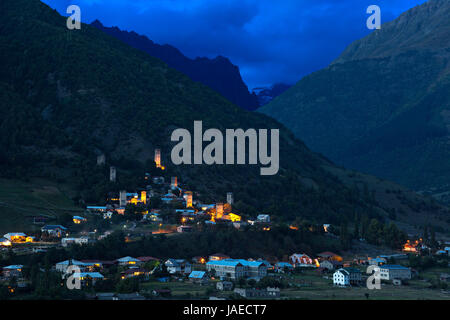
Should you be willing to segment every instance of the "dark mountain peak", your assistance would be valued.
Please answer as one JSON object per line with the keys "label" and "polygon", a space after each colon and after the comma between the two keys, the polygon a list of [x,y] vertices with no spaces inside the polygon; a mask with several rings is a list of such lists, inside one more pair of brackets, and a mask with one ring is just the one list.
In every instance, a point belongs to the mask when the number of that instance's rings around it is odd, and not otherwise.
{"label": "dark mountain peak", "polygon": [[229,59],[220,55],[212,59],[205,57],[199,57],[192,59],[185,56],[179,49],[167,44],[161,45],[155,43],[147,37],[139,34],[133,31],[123,31],[116,27],[105,27],[100,21],[96,20],[91,25],[104,32],[124,42],[133,47],[143,51],[166,62],[169,66],[189,76],[192,80],[200,82],[221,94],[230,101],[243,108],[249,110],[255,110],[259,106],[257,97],[250,93],[240,74],[239,68],[231,63]]}
{"label": "dark mountain peak", "polygon": [[354,60],[358,60],[393,56],[410,51],[437,51],[450,47],[450,0],[431,0],[423,4],[413,8],[400,15],[397,19],[382,25],[381,30],[376,30],[364,38],[356,41],[349,45],[339,58],[334,61],[333,64]]}
{"label": "dark mountain peak", "polygon": [[103,26],[103,24],[97,19],[96,19],[90,24],[93,26],[97,28],[102,28]]}
{"label": "dark mountain peak", "polygon": [[276,83],[269,87],[261,87],[255,88],[254,87],[253,92],[258,98],[258,99],[260,106],[266,105],[268,103],[291,87],[292,86],[284,83]]}
{"label": "dark mountain peak", "polygon": [[303,78],[292,88],[259,110],[272,116],[290,128],[314,150],[322,153],[339,164],[399,182],[417,190],[437,189],[442,195],[449,190],[450,166],[447,160],[450,152],[449,144],[450,126],[450,0],[431,0],[406,12],[367,36],[351,44],[331,66]]}

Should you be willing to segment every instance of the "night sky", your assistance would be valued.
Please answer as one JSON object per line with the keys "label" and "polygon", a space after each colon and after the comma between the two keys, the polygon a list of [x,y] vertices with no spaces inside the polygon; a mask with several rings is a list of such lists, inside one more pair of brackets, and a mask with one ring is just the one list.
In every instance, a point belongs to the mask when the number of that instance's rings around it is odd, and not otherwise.
{"label": "night sky", "polygon": [[366,20],[369,16],[366,12],[367,7],[374,4],[380,6],[382,15],[382,23],[392,20],[406,10],[427,1],[420,0],[184,0],[42,0],[65,16],[68,5],[75,4],[81,8],[82,22],[89,23],[96,19],[100,20],[105,26],[117,26],[121,29],[136,32],[147,36],[156,43],[173,45],[182,51],[187,57],[194,58],[200,56],[213,58],[219,55],[227,57],[240,68],[244,80],[250,89],[259,86],[266,86],[278,82],[293,84],[309,73],[325,67],[341,53],[351,42],[373,32],[366,28]]}

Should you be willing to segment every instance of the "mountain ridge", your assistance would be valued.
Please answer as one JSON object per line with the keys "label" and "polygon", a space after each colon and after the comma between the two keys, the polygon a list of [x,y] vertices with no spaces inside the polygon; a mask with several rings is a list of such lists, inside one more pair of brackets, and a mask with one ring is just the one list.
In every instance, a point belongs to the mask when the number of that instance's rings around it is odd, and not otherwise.
{"label": "mountain ridge", "polygon": [[[67,30],[66,19],[37,0],[5,0],[0,3],[1,24],[0,29],[0,57],[5,67],[0,70],[0,109],[3,116],[0,120],[0,175],[14,179],[46,178],[71,184],[77,194],[74,199],[88,203],[97,203],[103,200],[107,192],[138,187],[145,172],[160,174],[154,167],[153,156],[155,148],[160,148],[167,174],[179,177],[183,184],[190,187],[208,201],[218,201],[230,191],[234,193],[237,208],[251,217],[264,212],[281,221],[288,222],[296,220],[338,224],[353,220],[355,212],[382,219],[389,219],[389,211],[398,210],[398,219],[420,223],[432,221],[438,225],[445,225],[446,208],[394,184],[338,168],[320,154],[312,152],[285,127],[268,116],[243,110],[203,84],[196,82],[157,59],[91,26],[83,24],[81,30]],[[177,128],[185,128],[191,131],[194,120],[202,120],[205,128],[243,128],[280,129],[280,170],[277,176],[260,177],[259,166],[176,166],[170,164],[169,152],[174,144],[170,142],[171,132]],[[106,154],[108,165],[117,166],[118,183],[109,183],[104,169],[96,165],[98,152]]]}
{"label": "mountain ridge", "polygon": [[432,0],[403,13],[398,19],[383,25],[381,30],[376,30],[366,37],[353,43],[329,66],[302,79],[293,87],[259,110],[275,118],[287,126],[313,150],[321,153],[340,165],[395,181],[416,190],[425,190],[436,187],[444,187],[450,177],[450,166],[445,159],[450,155],[448,145],[450,124],[448,114],[450,106],[450,23],[448,17],[450,13],[450,1]]}
{"label": "mountain ridge", "polygon": [[164,61],[171,67],[189,76],[192,80],[201,82],[221,94],[229,100],[247,110],[256,110],[259,106],[257,98],[254,94],[250,93],[240,74],[239,68],[231,63],[229,59],[222,56],[218,56],[213,59],[202,57],[191,59],[183,55],[179,49],[167,44],[161,45],[155,43],[146,36],[137,33],[133,31],[125,31],[121,30],[117,27],[106,27],[98,20],[94,20],[91,25],[104,32],[130,45]]}

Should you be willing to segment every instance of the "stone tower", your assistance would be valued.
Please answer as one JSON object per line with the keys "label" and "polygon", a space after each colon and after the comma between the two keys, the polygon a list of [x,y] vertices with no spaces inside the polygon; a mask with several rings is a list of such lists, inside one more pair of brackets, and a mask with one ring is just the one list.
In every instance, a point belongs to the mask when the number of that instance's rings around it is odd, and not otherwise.
{"label": "stone tower", "polygon": [[116,168],[112,166],[110,168],[110,180],[111,182],[115,182],[116,180]]}
{"label": "stone tower", "polygon": [[119,206],[122,207],[126,207],[127,203],[127,195],[126,191],[120,191],[119,202]]}
{"label": "stone tower", "polygon": [[224,211],[224,207],[223,203],[216,203],[216,213],[215,218],[217,219],[221,219],[223,216]]}
{"label": "stone tower", "polygon": [[186,193],[185,191],[186,199],[186,208],[192,207],[193,205],[193,193],[191,191],[187,191]]}
{"label": "stone tower", "polygon": [[100,154],[102,155],[97,156],[97,165],[100,166],[105,165],[106,161],[106,158],[104,154]]}
{"label": "stone tower", "polygon": [[177,177],[172,177],[171,180],[171,188],[173,189],[177,187],[178,186]]}
{"label": "stone tower", "polygon": [[154,162],[156,163],[156,167],[159,168],[161,168],[161,150],[159,149],[155,149],[155,153]]}
{"label": "stone tower", "polygon": [[227,195],[227,203],[231,205],[232,205],[234,200],[233,198],[233,194],[232,192],[228,192]]}

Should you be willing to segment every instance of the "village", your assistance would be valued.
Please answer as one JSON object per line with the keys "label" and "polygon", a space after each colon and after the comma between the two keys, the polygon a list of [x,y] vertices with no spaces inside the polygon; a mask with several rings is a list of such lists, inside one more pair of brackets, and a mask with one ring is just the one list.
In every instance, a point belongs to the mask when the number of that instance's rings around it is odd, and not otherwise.
{"label": "village", "polygon": [[[328,251],[311,254],[292,252],[281,259],[262,257],[246,258],[229,256],[222,253],[206,252],[201,256],[184,259],[175,256],[167,258],[146,256],[133,257],[129,256],[119,257],[113,260],[79,260],[75,257],[55,263],[48,272],[57,274],[63,286],[69,281],[78,281],[87,298],[103,300],[131,300],[180,298],[217,299],[307,299],[312,298],[329,299],[350,298],[361,299],[381,295],[380,298],[400,298],[404,293],[421,296],[420,292],[446,299],[450,298],[447,283],[450,278],[450,244],[442,241],[434,251],[421,238],[408,240],[400,252],[372,255],[349,254],[341,255]],[[232,192],[226,193],[226,203],[204,203],[194,198],[195,192],[183,189],[177,177],[170,177],[170,184],[163,175],[165,168],[161,161],[161,150],[156,149],[154,161],[161,174],[154,176],[146,173],[144,179],[148,184],[139,190],[110,192],[105,205],[90,204],[86,206],[84,215],[73,215],[68,225],[46,224],[46,217],[35,217],[33,222],[42,224],[39,233],[8,232],[0,240],[2,253],[13,252],[17,255],[35,254],[45,252],[51,248],[69,248],[73,246],[88,246],[106,238],[116,231],[125,232],[125,242],[130,243],[148,235],[164,235],[172,237],[187,233],[202,232],[202,226],[225,225],[242,232],[253,229],[268,232],[275,226],[269,214],[262,214],[244,219],[245,213],[233,213],[234,196]],[[32,267],[19,264],[3,265],[0,282],[8,287],[10,294],[15,294],[28,286],[29,282],[22,269]],[[373,272],[367,272],[368,266],[376,266],[381,290],[367,290],[367,281]],[[412,263],[416,257],[430,258],[433,263],[420,271]],[[329,231],[333,226],[322,224],[323,233],[330,237],[338,237]],[[117,178],[116,168],[111,166],[109,179],[113,183]],[[111,281],[117,289],[125,280],[129,288],[122,290],[111,290]],[[97,160],[97,165],[104,165],[105,157],[101,154]],[[93,221],[101,221],[101,224],[89,224]],[[290,229],[296,231],[298,227],[291,225]],[[99,232],[98,227],[108,225]],[[76,272],[70,271],[76,266]]]}

